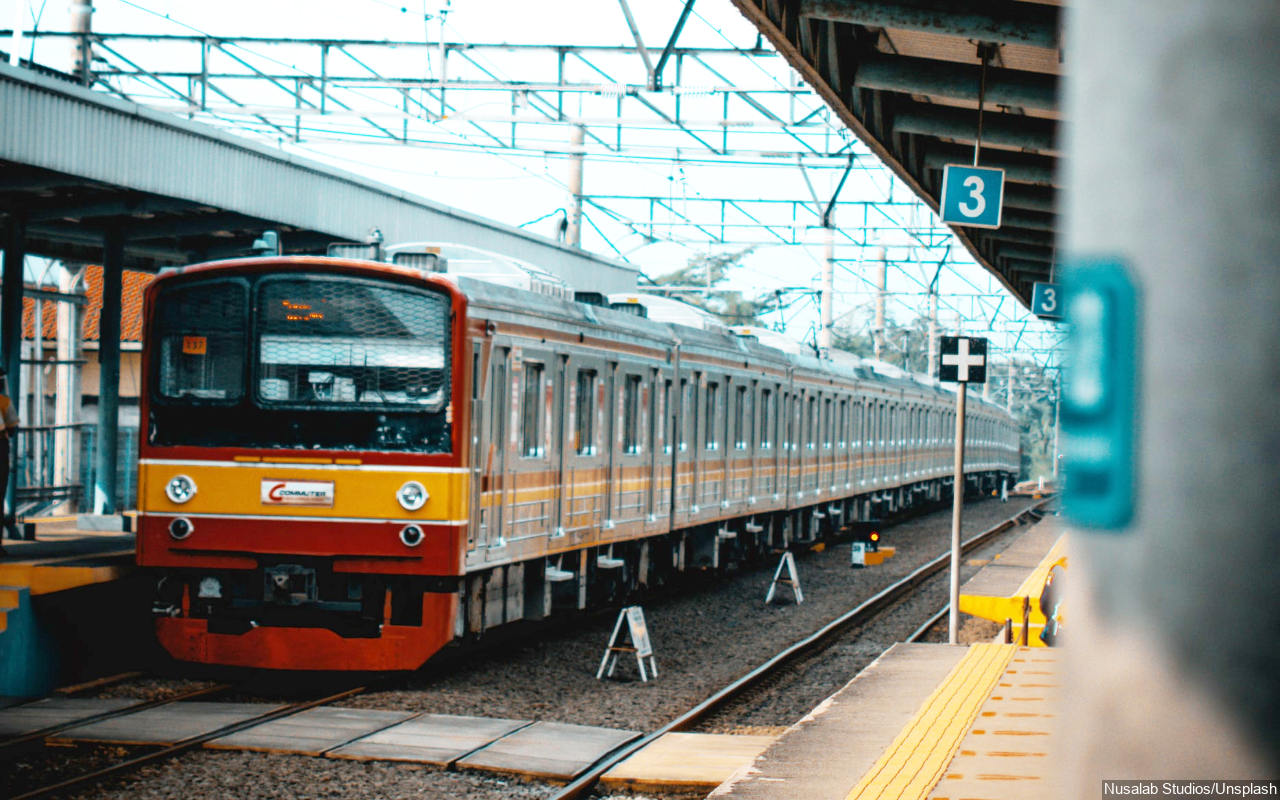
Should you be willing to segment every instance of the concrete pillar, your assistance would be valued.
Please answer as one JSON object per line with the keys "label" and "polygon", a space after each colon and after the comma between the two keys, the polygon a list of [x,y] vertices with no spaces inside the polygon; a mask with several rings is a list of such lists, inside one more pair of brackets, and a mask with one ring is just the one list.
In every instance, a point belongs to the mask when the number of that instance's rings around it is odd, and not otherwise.
{"label": "concrete pillar", "polygon": [[104,242],[103,279],[103,306],[99,323],[99,375],[97,442],[95,461],[94,514],[116,514],[117,461],[118,405],[120,369],[120,335],[122,298],[123,230],[113,229],[107,233]]}
{"label": "concrete pillar", "polygon": [[825,243],[825,256],[822,266],[820,297],[820,316],[821,324],[818,337],[818,346],[821,354],[824,358],[829,355],[832,345],[832,332],[834,321],[834,266],[835,262],[834,247],[834,227],[829,226],[824,229]]}
{"label": "concrete pillar", "polygon": [[70,9],[70,18],[69,31],[79,35],[72,39],[72,72],[84,86],[92,86],[92,43],[90,37],[92,30],[92,15],[94,11],[92,0],[73,0]]}
{"label": "concrete pillar", "polygon": [[[1135,482],[1133,518],[1123,529],[1077,533],[1072,543],[1067,729],[1077,737],[1064,768],[1067,797],[1098,796],[1101,777],[1255,778],[1280,773],[1280,570],[1277,565],[1280,419],[1280,275],[1276,261],[1280,248],[1280,137],[1277,133],[1276,98],[1280,97],[1280,19],[1274,0],[1080,0],[1068,6],[1064,218],[1066,259],[1094,256],[1123,260],[1139,292]],[[1064,405],[1064,472],[1072,470],[1072,432]]]}
{"label": "concrete pillar", "polygon": [[573,126],[570,144],[573,154],[570,158],[568,187],[570,194],[570,206],[565,240],[567,244],[576,247],[581,247],[583,172],[583,149],[585,138],[585,128],[581,126]]}
{"label": "concrete pillar", "polygon": [[886,316],[886,301],[888,274],[887,254],[885,248],[879,247],[876,252],[880,262],[878,272],[878,276],[873,337],[874,357],[878,360],[882,360],[885,338]]}
{"label": "concrete pillar", "polygon": [[929,292],[928,361],[928,374],[933,378],[938,378],[939,336],[938,311],[939,301],[937,290],[935,289]]}

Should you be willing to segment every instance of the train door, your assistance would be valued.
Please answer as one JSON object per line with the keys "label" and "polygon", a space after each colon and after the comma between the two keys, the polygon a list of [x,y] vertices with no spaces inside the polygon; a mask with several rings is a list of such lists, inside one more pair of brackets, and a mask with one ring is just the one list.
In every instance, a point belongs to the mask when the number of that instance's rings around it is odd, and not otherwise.
{"label": "train door", "polygon": [[832,479],[833,486],[842,492],[848,486],[848,398],[841,397],[836,400],[837,412],[834,436],[835,470]]}
{"label": "train door", "polygon": [[657,508],[656,513],[669,517],[673,508],[675,480],[674,473],[676,459],[678,454],[679,420],[679,386],[674,376],[678,373],[678,368],[665,379],[661,403],[663,414],[661,422],[662,446],[658,469],[659,483]]}
{"label": "train door", "polygon": [[759,498],[767,497],[773,493],[772,482],[775,456],[774,445],[770,431],[770,426],[774,395],[772,385],[759,386],[756,405],[757,429],[754,434],[755,444],[753,454],[752,495]]}
{"label": "train door", "polygon": [[647,513],[648,489],[650,482],[646,452],[647,408],[650,395],[649,384],[642,375],[620,370],[616,374],[620,393],[619,439],[616,459],[617,467],[614,479],[614,495],[616,502],[612,517],[616,523],[641,521]]}
{"label": "train door", "polygon": [[483,469],[481,481],[480,521],[476,547],[490,547],[502,540],[505,497],[505,466],[507,458],[510,385],[508,378],[510,355],[510,347],[495,347],[490,362],[486,407],[488,411],[482,426]]}
{"label": "train door", "polygon": [[744,421],[744,436],[746,444],[747,458],[745,474],[745,490],[742,497],[747,500],[756,495],[756,488],[760,472],[759,456],[760,452],[760,441],[758,437],[761,393],[759,381],[752,381],[748,390],[749,413]]}
{"label": "train door", "polygon": [[710,423],[705,414],[706,378],[705,373],[697,372],[694,376],[690,397],[691,420],[690,439],[688,443],[690,463],[690,474],[692,475],[690,501],[690,512],[695,515],[700,507],[703,490],[706,479],[704,472],[705,459],[704,452],[705,430]]}
{"label": "train door", "polygon": [[467,551],[474,550],[480,534],[482,498],[484,487],[485,447],[487,436],[484,426],[486,421],[483,394],[487,383],[483,371],[483,344],[479,341],[474,341],[471,368],[470,424],[469,428],[470,456],[469,460],[471,473],[469,479],[467,544]]}
{"label": "train door", "polygon": [[603,529],[612,528],[614,517],[616,482],[615,470],[619,469],[618,449],[618,411],[617,404],[618,382],[618,362],[610,362],[607,367],[604,409],[605,418],[604,447],[605,474],[604,478],[603,503],[604,516]]}
{"label": "train door", "polygon": [[566,486],[567,446],[570,418],[569,412],[570,374],[567,355],[559,355],[557,359],[554,380],[555,384],[551,417],[554,472],[552,476],[550,490],[554,503],[553,513],[549,533],[561,536],[565,527]]}
{"label": "train door", "polygon": [[820,450],[822,466],[819,475],[819,490],[828,493],[834,488],[835,448],[834,417],[834,399],[830,396],[825,396],[822,401],[821,435]]}
{"label": "train door", "polygon": [[696,476],[695,464],[697,433],[697,378],[695,374],[680,378],[677,398],[678,414],[672,446],[676,451],[672,494],[674,507],[673,512],[678,517],[687,520],[696,502]]}
{"label": "train door", "polygon": [[802,411],[802,425],[804,445],[804,465],[802,469],[802,487],[808,495],[817,486],[818,470],[818,422],[820,411],[819,401],[816,392],[806,392],[805,400]]}
{"label": "train door", "polygon": [[645,505],[646,522],[653,522],[661,510],[659,496],[662,490],[663,463],[665,459],[665,420],[667,399],[670,389],[670,381],[665,379],[658,369],[650,369],[648,413],[648,434],[649,448],[646,460],[646,473],[649,477]]}

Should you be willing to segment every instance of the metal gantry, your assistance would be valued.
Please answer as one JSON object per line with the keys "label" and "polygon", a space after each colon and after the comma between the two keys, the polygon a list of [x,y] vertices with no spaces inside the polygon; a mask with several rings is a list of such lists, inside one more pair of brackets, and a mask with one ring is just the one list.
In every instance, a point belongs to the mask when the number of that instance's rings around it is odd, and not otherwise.
{"label": "metal gantry", "polygon": [[[357,142],[488,154],[515,162],[555,159],[578,164],[577,185],[541,175],[569,195],[574,229],[590,229],[618,257],[650,242],[671,241],[693,247],[783,246],[809,248],[829,240],[828,262],[839,271],[834,297],[857,301],[865,287],[917,315],[943,271],[973,290],[966,298],[942,292],[941,312],[956,317],[960,328],[994,331],[998,321],[1027,328],[1001,287],[964,276],[974,265],[953,248],[954,235],[918,197],[895,189],[893,176],[878,199],[820,197],[813,178],[857,171],[872,183],[887,174],[876,158],[769,46],[679,47],[678,40],[693,3],[686,2],[664,47],[647,47],[633,24],[634,45],[480,43],[427,38],[394,40],[46,31],[24,34],[35,39],[79,43],[81,79],[115,96],[291,145]],[[637,164],[669,169],[763,168],[801,176],[809,198],[747,188],[705,195],[686,185],[661,193],[638,191],[590,191],[580,178],[584,159],[597,168]],[[900,287],[876,287],[864,269],[875,246],[886,248],[879,260]],[[1009,216],[1046,203],[1030,189],[1011,192]],[[889,81],[896,63],[882,65]]]}

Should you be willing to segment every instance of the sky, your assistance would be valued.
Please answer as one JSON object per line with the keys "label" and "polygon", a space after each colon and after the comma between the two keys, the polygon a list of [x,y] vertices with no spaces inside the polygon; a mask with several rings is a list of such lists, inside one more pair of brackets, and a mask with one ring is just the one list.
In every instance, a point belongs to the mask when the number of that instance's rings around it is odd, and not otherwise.
{"label": "sky", "polygon": [[[759,153],[797,149],[797,143],[735,97],[727,111],[698,88],[730,83],[766,91],[753,96],[782,119],[831,118],[829,110],[803,86],[782,59],[750,59],[731,54],[706,58],[707,68],[685,60],[683,116],[692,121],[735,120],[725,139],[735,151],[756,155],[737,159],[699,159],[692,136],[652,122],[656,112],[630,97],[621,104],[627,159],[611,156],[590,140],[582,174],[587,194],[649,195],[664,198],[669,209],[655,214],[654,243],[619,221],[588,205],[582,245],[601,255],[626,258],[650,276],[662,275],[709,249],[690,228],[669,224],[716,213],[703,197],[811,199],[823,203],[832,196],[845,168],[844,158],[806,158],[803,166]],[[333,91],[355,107],[377,112],[368,123],[353,115],[306,126],[304,140],[296,145],[270,129],[259,134],[281,148],[456,207],[553,237],[568,196],[567,127],[535,124],[537,95],[513,98],[510,92],[465,93],[442,119],[412,121],[421,133],[416,147],[377,141],[372,123],[391,130],[406,122],[386,97]],[[95,0],[94,29],[99,32],[431,41],[470,42],[519,44],[634,45],[621,6],[610,0],[564,0],[550,4],[499,0],[218,0]],[[927,309],[925,290],[943,250],[914,247],[901,231],[864,231],[862,208],[850,205],[837,212],[836,316],[839,323],[867,327],[881,247],[897,265],[890,271],[889,316],[904,322]],[[729,283],[748,292],[818,285],[825,233],[805,210],[795,228],[781,231],[809,246],[758,245]],[[599,83],[603,91],[568,97],[566,115],[588,122],[588,130],[606,139],[621,106],[611,84],[644,84],[645,67],[634,51],[592,55],[590,65],[567,60],[566,80]],[[915,197],[835,120],[799,133],[821,151],[853,151],[856,163],[841,191],[840,199],[909,202]],[[448,60],[448,78],[553,81],[557,75],[554,54],[482,50]],[[752,48],[758,32],[725,0],[699,0],[679,39],[681,47]],[[943,327],[954,327],[955,309],[981,317],[979,296],[1001,291],[994,279],[969,259],[957,241],[951,255],[969,264],[942,273]],[[384,74],[440,78],[443,67],[434,48],[352,49],[355,56]],[[318,48],[245,45],[230,52],[266,72],[319,74]],[[67,30],[68,0],[0,0],[0,26]],[[1052,340],[1051,327],[1027,317],[1010,296],[999,306],[991,336],[996,350]],[[684,6],[681,0],[632,0],[629,5],[646,45],[662,46]],[[198,49],[193,44],[134,44],[127,56],[149,69],[198,69]],[[767,322],[785,323],[789,336],[810,336],[817,319],[816,304],[807,298]],[[519,120],[519,147],[476,149],[476,124],[503,135]],[[35,60],[59,68],[70,66],[66,41],[35,39]],[[280,93],[261,82],[239,101],[279,108],[284,100]],[[610,210],[631,220],[649,220],[647,203],[616,200]],[[172,95],[136,86],[131,94],[163,107],[179,108]],[[362,75],[360,66],[331,55],[328,74]],[[792,213],[783,206],[750,206],[750,212],[777,220]],[[641,94],[653,107],[672,113],[672,94]],[[715,144],[717,125],[694,125],[700,137]],[[244,70],[225,58],[210,65],[228,71]],[[433,101],[423,96],[422,117],[432,113]],[[889,223],[872,212],[867,219],[878,228]],[[903,206],[893,209],[904,222],[912,211]]]}

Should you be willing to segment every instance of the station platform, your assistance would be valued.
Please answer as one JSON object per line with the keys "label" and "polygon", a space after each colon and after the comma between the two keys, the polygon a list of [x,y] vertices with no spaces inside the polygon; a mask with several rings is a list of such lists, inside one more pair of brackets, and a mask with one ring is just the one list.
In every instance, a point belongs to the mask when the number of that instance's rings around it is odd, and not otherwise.
{"label": "station platform", "polygon": [[135,535],[123,532],[124,523],[119,516],[113,530],[79,526],[75,517],[37,523],[35,540],[5,540],[0,559],[0,697],[29,697],[45,694],[61,681],[80,678],[93,668],[85,654],[93,653],[106,636],[111,650],[117,650],[128,638],[116,635],[117,627],[127,624],[120,599],[137,593],[123,586],[134,573]]}
{"label": "station platform", "polygon": [[710,797],[740,800],[780,800],[802,796],[808,800],[1017,800],[1055,797],[1061,785],[1055,770],[1061,650],[1045,647],[1037,635],[1046,622],[1037,605],[1045,579],[1054,565],[1066,565],[1066,538],[1057,517],[1047,517],[1026,531],[968,581],[961,591],[961,611],[1008,625],[1013,643],[1005,643],[1003,633],[994,641],[963,645],[898,643],[716,788]]}
{"label": "station platform", "polygon": [[1054,797],[1060,782],[1053,769],[1061,650],[992,643],[957,645],[899,643],[789,730],[752,762],[712,792],[711,797],[741,800],[777,800],[800,797],[810,800],[1019,800]]}

